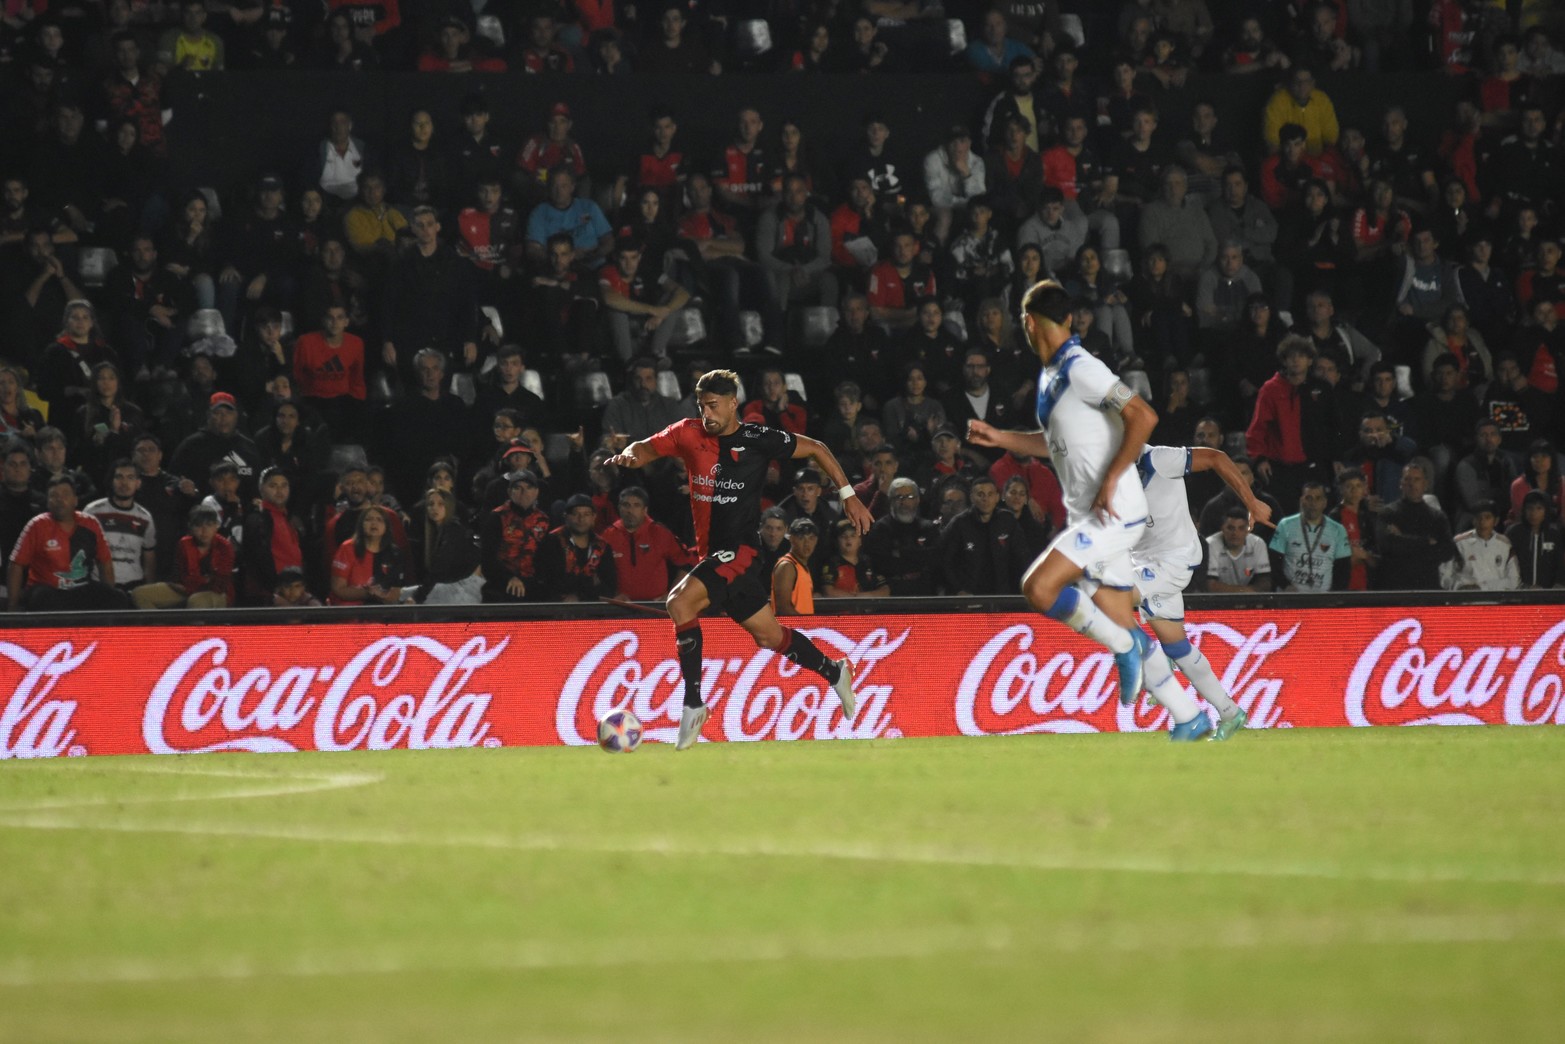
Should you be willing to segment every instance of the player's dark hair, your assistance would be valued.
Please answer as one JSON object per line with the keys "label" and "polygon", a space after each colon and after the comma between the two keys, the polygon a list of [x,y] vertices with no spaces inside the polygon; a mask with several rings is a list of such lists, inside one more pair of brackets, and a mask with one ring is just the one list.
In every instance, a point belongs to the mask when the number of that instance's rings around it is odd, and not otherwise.
{"label": "player's dark hair", "polygon": [[697,381],[694,389],[697,396],[708,393],[720,396],[738,396],[739,377],[733,370],[723,369],[715,369],[703,374]]}
{"label": "player's dark hair", "polygon": [[1072,314],[1072,304],[1070,296],[1058,282],[1048,279],[1035,284],[1025,294],[1022,304],[1022,311],[1044,318],[1060,326],[1068,325]]}

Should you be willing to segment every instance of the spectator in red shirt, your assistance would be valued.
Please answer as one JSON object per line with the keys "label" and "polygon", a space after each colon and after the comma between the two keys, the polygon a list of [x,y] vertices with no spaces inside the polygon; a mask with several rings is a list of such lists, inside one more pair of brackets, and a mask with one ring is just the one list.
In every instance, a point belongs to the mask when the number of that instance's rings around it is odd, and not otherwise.
{"label": "spectator in red shirt", "polygon": [[[129,596],[116,589],[111,551],[96,518],[78,510],[76,488],[67,477],[53,478],[46,490],[46,511],[30,520],[19,535],[7,572],[8,609],[13,612],[23,608],[34,611],[129,608]],[[91,576],[96,563],[97,579]]]}
{"label": "spectator in red shirt", "polygon": [[294,392],[321,414],[333,433],[344,439],[364,429],[366,395],[364,343],[358,336],[346,332],[349,322],[347,311],[343,305],[334,303],[327,306],[321,318],[321,331],[303,334],[295,343],[293,359]]}
{"label": "spectator in red shirt", "polygon": [[417,71],[458,73],[479,72],[506,72],[506,64],[502,59],[479,54],[470,46],[471,38],[467,24],[460,17],[452,16],[442,21],[436,44],[421,54],[417,63]]}
{"label": "spectator in red shirt", "polygon": [[554,18],[549,13],[534,13],[528,20],[528,43],[521,53],[520,71],[531,74],[560,73],[574,72],[574,63],[569,53],[556,43],[558,28]]}
{"label": "spectator in red shirt", "polygon": [[936,282],[932,267],[917,260],[919,246],[917,238],[909,230],[899,230],[892,241],[892,259],[879,262],[870,272],[868,296],[872,317],[897,329],[908,329],[917,320],[917,304],[921,299],[936,297]]}
{"label": "spectator in red shirt", "polygon": [[516,162],[519,169],[525,176],[523,190],[528,199],[534,202],[541,201],[546,193],[548,172],[561,166],[569,170],[580,180],[588,176],[585,158],[579,143],[570,135],[573,124],[570,107],[566,102],[556,102],[551,107],[545,132],[529,137],[518,154]]}
{"label": "spectator in red shirt", "polygon": [[646,490],[638,486],[629,486],[620,493],[618,500],[619,520],[601,533],[613,556],[617,586],[616,597],[638,601],[662,600],[667,593],[675,575],[680,575],[696,562],[695,554],[683,545],[669,528],[650,518],[648,513],[649,497]]}
{"label": "spectator in red shirt", "polygon": [[404,579],[403,556],[389,534],[388,513],[385,508],[371,505],[359,514],[354,536],[340,545],[332,561],[329,605],[395,604],[401,601]]}
{"label": "spectator in red shirt", "polygon": [[189,519],[190,533],[181,538],[176,554],[176,584],[171,586],[176,597],[183,596],[183,601],[158,602],[157,607],[221,608],[233,606],[235,598],[234,572],[236,553],[233,543],[218,533],[219,517],[215,509],[203,504],[192,509]]}
{"label": "spectator in red shirt", "polygon": [[761,371],[760,395],[745,405],[741,418],[743,422],[760,424],[770,427],[781,428],[797,435],[805,434],[808,421],[807,413],[802,405],[791,400],[783,369],[770,365]]}
{"label": "spectator in red shirt", "polygon": [[1007,452],[990,466],[989,473],[999,488],[1004,489],[1012,478],[1020,478],[1026,486],[1029,500],[1028,508],[1034,517],[1045,516],[1054,532],[1064,529],[1066,522],[1066,515],[1059,481],[1052,469],[1038,459]]}

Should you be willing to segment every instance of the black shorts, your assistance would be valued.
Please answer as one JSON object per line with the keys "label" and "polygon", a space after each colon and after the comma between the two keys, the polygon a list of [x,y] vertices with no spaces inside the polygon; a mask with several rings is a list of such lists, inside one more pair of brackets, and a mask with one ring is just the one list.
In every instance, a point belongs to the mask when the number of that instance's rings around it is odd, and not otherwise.
{"label": "black shorts", "polygon": [[701,560],[691,571],[691,575],[698,579],[706,589],[710,602],[736,622],[742,623],[770,604],[770,578],[756,549],[750,546],[741,546],[734,550],[713,552]]}

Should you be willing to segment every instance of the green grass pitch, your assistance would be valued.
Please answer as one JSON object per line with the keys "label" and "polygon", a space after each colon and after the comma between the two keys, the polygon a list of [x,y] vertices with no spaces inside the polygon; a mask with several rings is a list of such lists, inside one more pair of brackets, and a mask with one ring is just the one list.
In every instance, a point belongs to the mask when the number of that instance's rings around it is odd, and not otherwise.
{"label": "green grass pitch", "polygon": [[697,1041],[1559,1041],[1565,1008],[1565,729],[1433,728],[1251,732],[1227,744],[1172,745],[1154,736],[1071,736],[702,746],[684,754],[650,744],[630,757],[567,749],[76,759],[0,766],[0,1041],[347,1042],[619,1039]]}

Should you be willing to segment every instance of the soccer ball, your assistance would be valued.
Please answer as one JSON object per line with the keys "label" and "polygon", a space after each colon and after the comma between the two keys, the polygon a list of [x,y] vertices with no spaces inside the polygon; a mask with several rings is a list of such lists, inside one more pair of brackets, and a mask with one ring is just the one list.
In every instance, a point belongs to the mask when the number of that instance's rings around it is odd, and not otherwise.
{"label": "soccer ball", "polygon": [[598,721],[598,743],[605,752],[614,753],[632,753],[640,744],[642,737],[642,724],[637,716],[627,708],[608,712]]}

